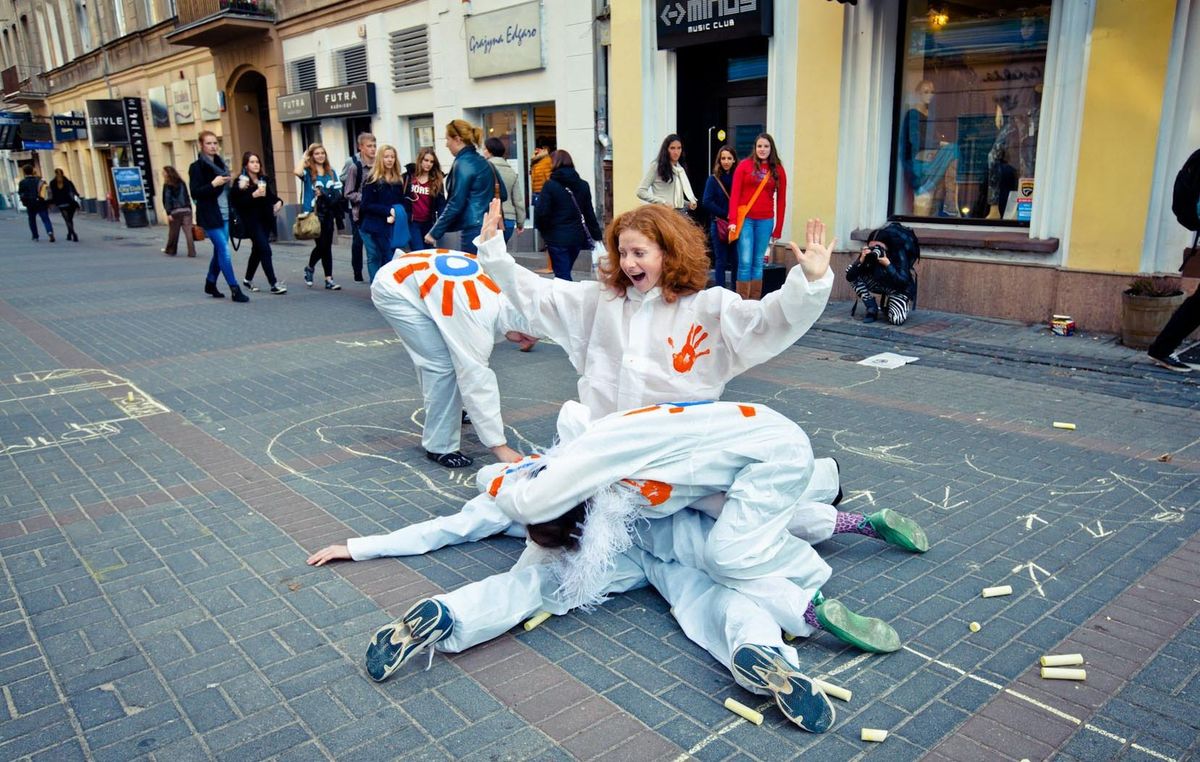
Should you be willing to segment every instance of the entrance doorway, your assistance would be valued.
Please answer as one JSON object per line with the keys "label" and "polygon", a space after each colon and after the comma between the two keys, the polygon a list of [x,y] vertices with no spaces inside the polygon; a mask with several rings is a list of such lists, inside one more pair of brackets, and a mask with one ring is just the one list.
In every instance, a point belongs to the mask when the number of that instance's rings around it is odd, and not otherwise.
{"label": "entrance doorway", "polygon": [[[702,193],[718,149],[725,143],[734,145],[739,160],[750,154],[755,137],[766,129],[767,105],[767,66],[768,38],[760,37],[680,48],[676,51],[677,69],[680,73],[677,89],[677,132],[683,142],[690,184],[698,195]],[[726,134],[723,141],[718,134],[722,129]]]}
{"label": "entrance doorway", "polygon": [[539,139],[544,138],[553,144],[556,139],[556,112],[554,103],[547,104],[511,106],[485,111],[482,117],[484,138],[498,138],[504,143],[506,150],[505,158],[515,170],[521,179],[524,197],[521,201],[527,210],[526,234],[516,237],[510,241],[510,250],[527,252],[534,251],[537,244],[532,226],[532,204],[529,172],[533,149]]}
{"label": "entrance doorway", "polygon": [[245,151],[253,151],[261,156],[266,174],[275,177],[274,157],[266,79],[260,72],[250,70],[243,73],[234,85],[231,122],[234,130],[232,149],[236,152],[233,161],[240,164],[241,156]]}

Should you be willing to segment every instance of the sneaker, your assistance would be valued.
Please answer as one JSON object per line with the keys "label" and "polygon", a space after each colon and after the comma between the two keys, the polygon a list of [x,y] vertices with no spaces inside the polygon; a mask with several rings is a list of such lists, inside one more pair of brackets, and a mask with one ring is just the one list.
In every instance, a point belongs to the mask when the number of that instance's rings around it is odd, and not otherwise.
{"label": "sneaker", "polygon": [[785,717],[805,731],[815,733],[823,733],[829,730],[835,719],[835,710],[826,696],[813,685],[812,681],[790,664],[773,648],[751,644],[740,646],[732,655],[732,671],[748,684],[772,694]]}
{"label": "sneaker", "polygon": [[426,598],[413,605],[401,619],[379,629],[373,637],[366,654],[366,668],[369,675],[374,681],[383,681],[418,653],[449,636],[454,624],[453,616],[445,605],[433,598]]}
{"label": "sneaker", "polygon": [[821,598],[818,593],[819,600],[814,601],[816,617],[821,627],[838,638],[864,651],[876,653],[887,653],[899,650],[901,646],[898,635],[892,627],[880,619],[862,616],[851,611],[837,600]]}
{"label": "sneaker", "polygon": [[247,291],[254,292],[259,292],[260,290],[258,287],[254,286],[252,281],[245,278],[242,282]]}
{"label": "sneaker", "polygon": [[1169,370],[1186,373],[1192,371],[1192,368],[1178,359],[1177,355],[1173,354],[1169,354],[1161,357],[1148,353],[1148,355],[1154,363]]}
{"label": "sneaker", "polygon": [[331,280],[325,280],[325,289],[334,291],[341,290],[341,286],[337,284]]}
{"label": "sneaker", "polygon": [[911,519],[890,509],[886,508],[865,517],[866,521],[884,541],[911,552],[924,553],[929,549],[928,539],[921,527]]}
{"label": "sneaker", "polygon": [[56,242],[56,239],[54,233],[49,233],[48,235],[48,239],[50,243]]}
{"label": "sneaker", "polygon": [[272,285],[269,290],[271,294],[276,294],[281,295],[287,293],[287,288],[285,284],[281,282]]}
{"label": "sneaker", "polygon": [[310,267],[306,267],[304,270],[304,281],[307,287],[311,288],[313,285],[314,270]]}

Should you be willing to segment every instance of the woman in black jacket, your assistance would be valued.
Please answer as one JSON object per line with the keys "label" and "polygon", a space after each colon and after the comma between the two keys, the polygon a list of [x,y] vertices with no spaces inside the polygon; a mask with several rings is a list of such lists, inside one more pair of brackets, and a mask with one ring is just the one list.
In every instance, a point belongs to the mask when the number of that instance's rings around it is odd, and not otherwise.
{"label": "woman in black jacket", "polygon": [[594,214],[589,185],[576,173],[571,155],[563,149],[552,153],[552,169],[550,177],[542,187],[535,209],[535,226],[545,239],[555,277],[570,281],[572,268],[580,251],[591,247],[594,242],[602,241],[602,230]]}
{"label": "woman in black jacket", "polygon": [[277,281],[273,265],[269,235],[275,228],[275,216],[284,204],[277,194],[273,180],[262,172],[262,163],[259,155],[249,150],[243,154],[241,171],[230,191],[230,201],[240,220],[243,237],[251,239],[252,247],[243,284],[247,290],[254,292],[260,291],[253,284],[253,278],[260,264],[270,285],[270,293],[279,295],[287,293],[287,286]]}
{"label": "woman in black jacket", "polygon": [[733,171],[737,163],[736,153],[732,145],[723,145],[718,151],[712,170],[703,193],[702,206],[710,216],[709,232],[714,258],[714,279],[716,286],[724,288],[726,284],[726,266],[731,263],[736,278],[737,260],[736,250],[732,250],[729,242],[720,238],[718,227],[718,220],[728,220]]}
{"label": "woman in black jacket", "polygon": [[915,305],[917,294],[917,280],[912,268],[920,256],[919,242],[911,228],[893,222],[871,233],[857,260],[851,261],[845,276],[866,308],[865,322],[873,322],[879,317],[879,307],[872,292],[881,293],[885,321],[894,325],[902,325]]}
{"label": "woman in black jacket", "polygon": [[50,202],[53,206],[57,207],[61,214],[67,227],[67,241],[80,242],[73,225],[73,219],[79,205],[76,199],[78,195],[75,185],[65,175],[63,169],[54,169],[55,177],[49,184]]}
{"label": "woman in black jacket", "polygon": [[217,289],[217,276],[223,273],[230,288],[234,302],[248,302],[249,298],[241,290],[233,270],[229,246],[228,223],[229,216],[227,190],[231,179],[230,174],[220,154],[219,140],[214,132],[206,130],[199,134],[201,149],[200,157],[189,166],[189,186],[196,203],[196,219],[213,245],[213,254],[206,279],[205,292],[215,298],[223,298],[224,294]]}
{"label": "woman in black jacket", "polygon": [[189,257],[196,257],[193,229],[193,217],[192,204],[187,185],[173,166],[164,166],[163,171],[162,201],[164,209],[169,217],[169,226],[168,241],[162,253],[175,257],[180,233],[182,229]]}

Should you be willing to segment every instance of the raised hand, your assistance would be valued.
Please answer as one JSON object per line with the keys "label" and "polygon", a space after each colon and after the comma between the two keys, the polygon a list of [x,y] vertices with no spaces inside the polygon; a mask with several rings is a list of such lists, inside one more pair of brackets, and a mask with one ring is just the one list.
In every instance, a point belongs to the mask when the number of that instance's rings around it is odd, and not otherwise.
{"label": "raised hand", "polygon": [[825,241],[826,228],[823,222],[818,219],[808,219],[806,227],[806,238],[805,247],[803,251],[793,242],[789,242],[789,246],[792,250],[806,277],[810,282],[820,280],[829,268],[831,257],[831,252],[836,245],[836,238],[826,246]]}
{"label": "raised hand", "polygon": [[483,219],[480,236],[482,241],[487,241],[494,237],[498,231],[503,231],[503,218],[501,208],[501,203],[499,198],[493,198]]}

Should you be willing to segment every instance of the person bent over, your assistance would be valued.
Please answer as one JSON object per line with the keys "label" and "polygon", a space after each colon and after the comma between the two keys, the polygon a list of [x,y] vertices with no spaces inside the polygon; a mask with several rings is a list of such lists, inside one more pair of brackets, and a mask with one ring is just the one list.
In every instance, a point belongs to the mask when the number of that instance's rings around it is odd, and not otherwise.
{"label": "person bent over", "polygon": [[846,277],[866,308],[864,322],[875,322],[881,309],[873,294],[880,293],[885,320],[892,325],[902,325],[915,307],[917,295],[917,278],[912,269],[920,256],[919,242],[911,229],[897,223],[891,223],[884,227],[873,231],[858,258],[847,267]]}

